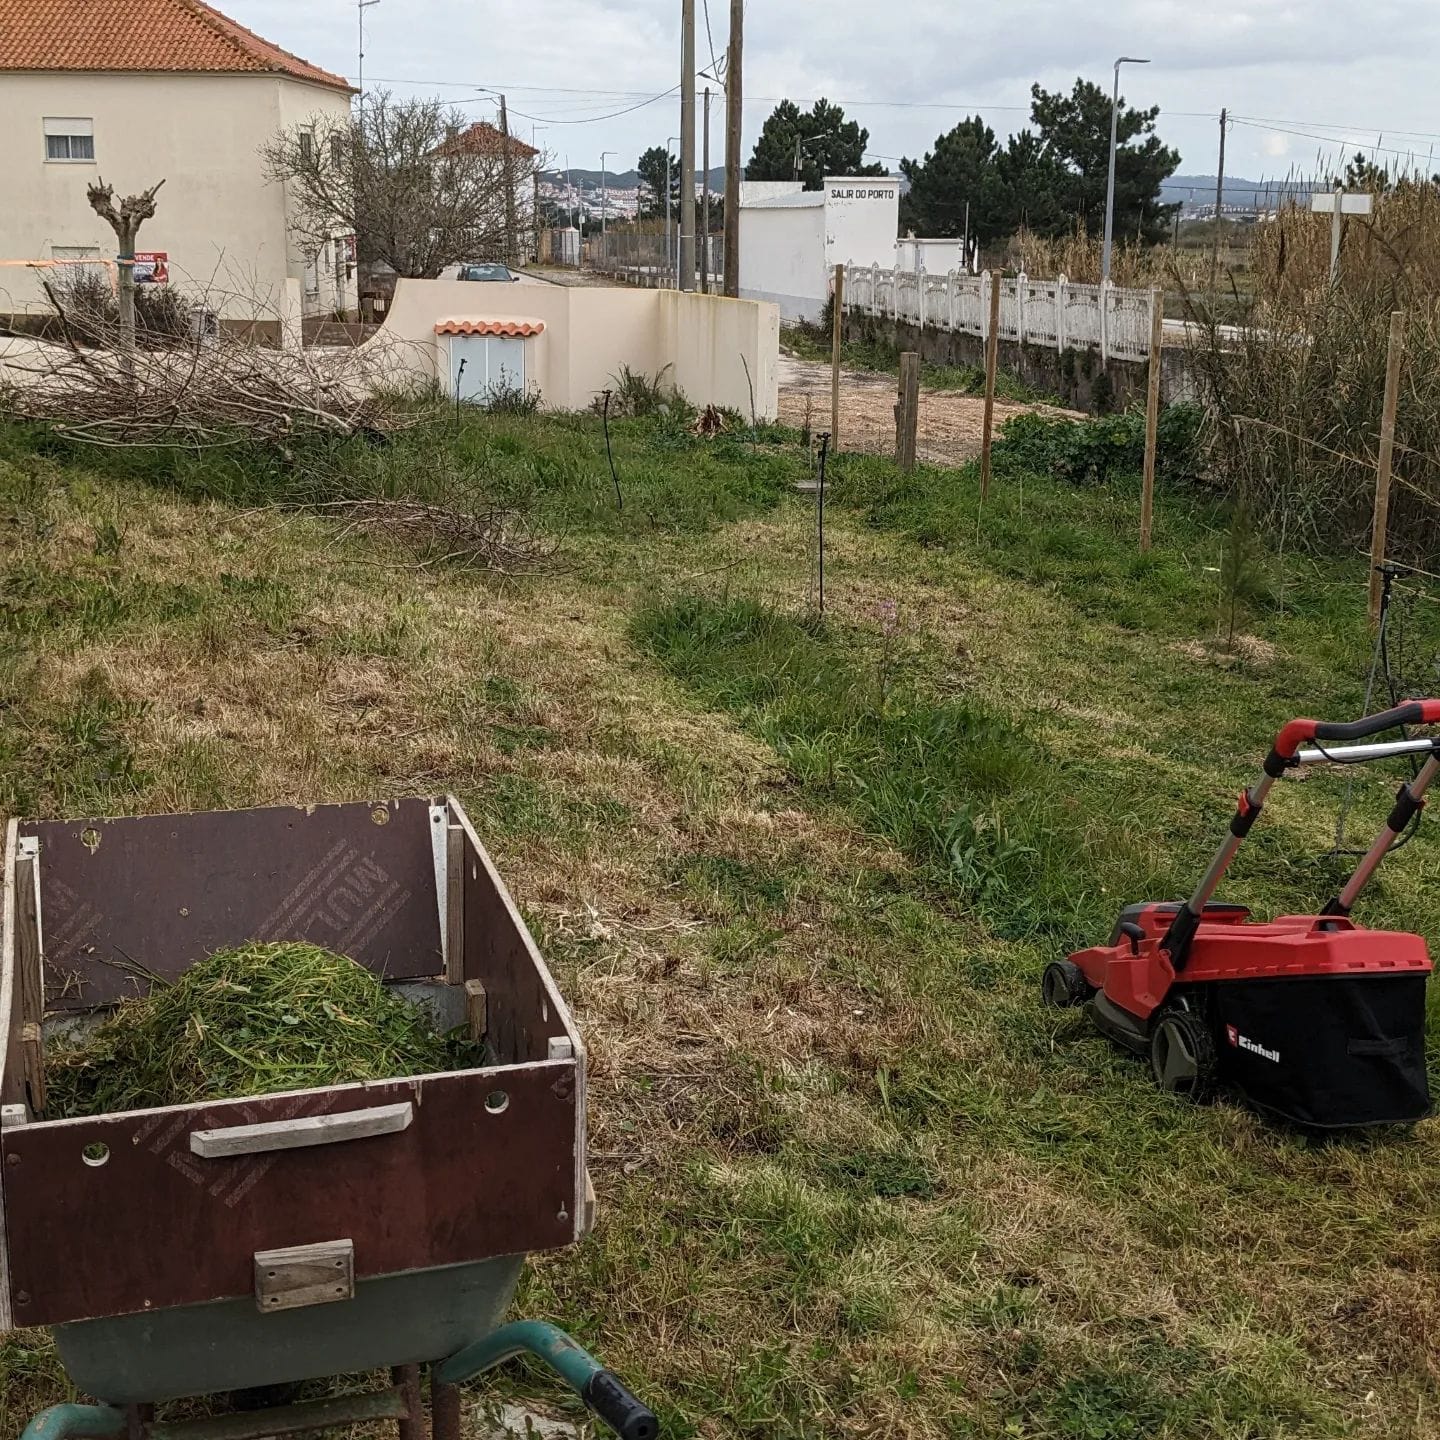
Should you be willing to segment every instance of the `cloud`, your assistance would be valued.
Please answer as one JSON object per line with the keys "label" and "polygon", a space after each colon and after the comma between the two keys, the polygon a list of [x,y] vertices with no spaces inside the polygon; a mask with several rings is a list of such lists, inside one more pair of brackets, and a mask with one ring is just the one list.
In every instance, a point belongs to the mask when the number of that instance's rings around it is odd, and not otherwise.
{"label": "cloud", "polygon": [[[1148,55],[1153,64],[1122,73],[1123,92],[1131,103],[1162,106],[1159,134],[1181,150],[1186,173],[1214,170],[1219,109],[1282,127],[1236,126],[1228,138],[1227,171],[1256,178],[1279,158],[1308,157],[1321,142],[1283,129],[1321,134],[1338,125],[1402,149],[1426,150],[1438,126],[1431,108],[1433,57],[1440,49],[1440,4],[1424,0],[1115,0],[1103,7],[1063,0],[1013,0],[1008,6],[956,6],[953,0],[897,0],[880,7],[857,0],[751,0],[746,13],[746,149],[778,97],[838,100],[870,133],[871,152],[885,157],[920,153],[967,113],[979,112],[1002,135],[1027,123],[1030,83],[1066,88],[1081,74],[1108,86],[1116,54]],[[366,11],[366,77],[407,82],[395,88],[447,95],[477,115],[493,115],[493,102],[479,87],[506,88],[522,134],[533,124],[545,149],[593,167],[603,146],[628,158],[678,131],[678,101],[672,96],[613,119],[597,119],[670,89],[679,77],[679,5],[673,0],[490,0],[483,6],[452,0],[383,0]],[[234,18],[307,58],[353,76],[357,66],[354,0],[218,0]],[[729,4],[708,0],[715,52],[727,45]],[[698,11],[697,62],[709,65],[703,2]]]}

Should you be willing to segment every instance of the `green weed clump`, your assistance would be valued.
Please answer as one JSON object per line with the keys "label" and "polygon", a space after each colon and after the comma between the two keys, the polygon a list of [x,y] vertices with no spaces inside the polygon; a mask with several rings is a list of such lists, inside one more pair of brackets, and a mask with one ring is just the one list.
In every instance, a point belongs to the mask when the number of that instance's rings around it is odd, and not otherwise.
{"label": "green weed clump", "polygon": [[123,1002],[96,1030],[73,1045],[54,1048],[47,1061],[48,1118],[68,1118],[438,1072],[458,1067],[470,1045],[433,1032],[422,1014],[354,960],[305,943],[252,944],[216,952],[192,965],[173,984],[156,980],[148,995]]}
{"label": "green weed clump", "polygon": [[[1050,475],[1074,484],[1103,487],[1119,477],[1137,474],[1143,469],[1145,452],[1145,417],[1142,410],[1130,411],[1078,421],[1031,412],[1007,420],[995,450],[996,464],[1017,471]],[[1175,404],[1161,410],[1157,432],[1156,479],[1171,486],[1193,482],[1200,474],[1202,459],[1200,443],[1202,411],[1192,404]]]}

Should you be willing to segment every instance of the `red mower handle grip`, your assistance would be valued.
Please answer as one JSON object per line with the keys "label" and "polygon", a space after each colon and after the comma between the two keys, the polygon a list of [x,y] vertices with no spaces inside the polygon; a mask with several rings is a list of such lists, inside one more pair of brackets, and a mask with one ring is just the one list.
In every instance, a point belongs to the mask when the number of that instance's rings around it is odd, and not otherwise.
{"label": "red mower handle grip", "polygon": [[1346,742],[1361,739],[1400,726],[1440,723],[1440,699],[1427,699],[1409,702],[1353,722],[1323,722],[1302,718],[1293,719],[1281,729],[1265,764],[1266,773],[1277,778],[1294,758],[1302,741],[1316,740]]}

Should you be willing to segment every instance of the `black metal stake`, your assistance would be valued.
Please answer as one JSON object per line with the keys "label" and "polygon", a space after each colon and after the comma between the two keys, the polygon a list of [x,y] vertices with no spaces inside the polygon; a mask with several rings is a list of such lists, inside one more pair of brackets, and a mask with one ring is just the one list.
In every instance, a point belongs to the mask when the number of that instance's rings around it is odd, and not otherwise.
{"label": "black metal stake", "polygon": [[824,519],[826,464],[829,444],[831,436],[829,432],[821,432],[818,438],[820,443],[818,471],[817,512],[818,547],[818,603],[819,615],[823,619],[825,608],[824,568],[825,552]]}
{"label": "black metal stake", "polygon": [[608,425],[608,416],[613,392],[607,388],[603,393],[602,427],[603,426],[607,458],[616,496],[617,511],[623,510],[623,496],[614,461]]}
{"label": "black metal stake", "polygon": [[461,413],[461,383],[466,365],[466,357],[461,357],[455,378],[455,426],[458,433],[460,427]]}

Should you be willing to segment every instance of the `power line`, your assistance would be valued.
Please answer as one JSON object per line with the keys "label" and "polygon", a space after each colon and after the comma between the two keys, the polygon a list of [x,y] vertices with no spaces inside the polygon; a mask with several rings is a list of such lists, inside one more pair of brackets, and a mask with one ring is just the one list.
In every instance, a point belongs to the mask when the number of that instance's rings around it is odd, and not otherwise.
{"label": "power line", "polygon": [[[1404,129],[1397,127],[1231,115],[1232,121],[1327,142],[1348,143],[1338,137],[1306,135],[1303,128],[1341,131],[1357,134],[1386,134],[1440,141],[1440,133]],[[877,108],[962,110],[973,113],[995,112],[1028,113],[1030,105],[1006,105],[978,102],[924,101],[877,99],[848,99],[841,97],[830,101],[850,109]],[[592,96],[604,101],[643,99],[649,104],[668,97],[678,86],[657,96],[645,91],[507,84],[507,93],[530,93]],[[374,77],[374,83],[440,87],[499,92],[498,88],[472,82],[408,77]],[[1182,111],[1162,108],[1160,118],[1187,118],[1214,120],[1216,111]],[[787,97],[746,95],[746,104],[776,104]],[[712,65],[717,61],[710,41]],[[706,0],[707,36],[708,40],[708,4]],[[814,102],[795,100],[801,105]]]}
{"label": "power line", "polygon": [[1237,121],[1263,126],[1289,126],[1319,129],[1341,130],[1353,134],[1388,134],[1430,140],[1440,140],[1440,132],[1429,132],[1405,130],[1393,126],[1345,125],[1313,121],[1275,119],[1267,117],[1236,117]]}
{"label": "power line", "polygon": [[606,121],[630,114],[674,95],[681,87],[677,84],[665,91],[623,109],[606,114],[578,118],[562,117],[540,117],[512,108],[512,112],[539,124],[552,125],[579,125]]}
{"label": "power line", "polygon": [[1254,129],[1309,139],[1323,145],[1346,149],[1353,147],[1372,153],[1380,153],[1413,159],[1417,156],[1414,148],[1404,149],[1369,144],[1353,137],[1353,133],[1348,136],[1326,135],[1275,125],[1242,120],[1235,116],[1232,122]]}
{"label": "power line", "polygon": [[724,83],[720,79],[719,67],[715,52],[711,30],[711,22],[708,7],[708,0],[704,0],[703,4],[707,43],[711,60],[711,75],[720,83]]}

